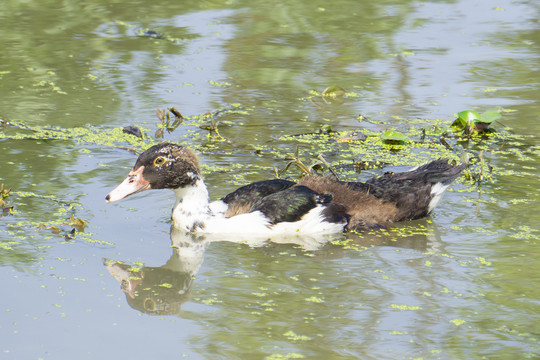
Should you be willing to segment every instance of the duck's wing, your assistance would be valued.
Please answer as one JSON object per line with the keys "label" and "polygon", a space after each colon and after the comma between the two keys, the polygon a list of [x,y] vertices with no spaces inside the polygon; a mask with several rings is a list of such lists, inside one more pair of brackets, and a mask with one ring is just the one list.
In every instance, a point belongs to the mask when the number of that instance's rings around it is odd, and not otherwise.
{"label": "duck's wing", "polygon": [[425,216],[431,212],[446,189],[459,175],[467,165],[464,164],[455,166],[449,164],[447,160],[441,159],[423,165],[406,172],[398,173],[387,173],[382,176],[368,180],[366,183],[347,182],[347,185],[352,189],[356,189],[366,191],[378,198],[396,205],[398,213],[393,221],[416,219]]}
{"label": "duck's wing", "polygon": [[250,210],[255,203],[268,196],[285,190],[290,188],[296,183],[291,181],[280,179],[275,179],[271,180],[268,180],[252,183],[239,188],[238,189],[222,198],[221,201],[227,205],[225,216],[230,217],[244,213],[250,212]]}
{"label": "duck's wing", "polygon": [[296,185],[285,190],[271,194],[254,203],[250,210],[251,212],[256,211],[261,211],[268,220],[270,224],[275,224],[283,222],[294,222],[298,221],[311,210],[320,205],[325,205],[321,213],[322,216],[321,221],[345,224],[348,220],[345,207],[337,203],[332,203],[332,194],[320,194],[305,186],[300,185]]}

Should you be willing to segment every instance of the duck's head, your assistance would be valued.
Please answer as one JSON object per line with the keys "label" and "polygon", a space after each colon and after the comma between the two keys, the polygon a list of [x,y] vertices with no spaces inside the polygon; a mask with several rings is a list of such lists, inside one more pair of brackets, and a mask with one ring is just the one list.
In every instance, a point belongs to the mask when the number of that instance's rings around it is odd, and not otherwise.
{"label": "duck's head", "polygon": [[106,202],[111,202],[120,200],[130,195],[150,189],[176,189],[195,184],[197,180],[202,178],[198,161],[196,155],[186,147],[171,143],[164,142],[151,147],[141,154],[126,179],[106,196]]}

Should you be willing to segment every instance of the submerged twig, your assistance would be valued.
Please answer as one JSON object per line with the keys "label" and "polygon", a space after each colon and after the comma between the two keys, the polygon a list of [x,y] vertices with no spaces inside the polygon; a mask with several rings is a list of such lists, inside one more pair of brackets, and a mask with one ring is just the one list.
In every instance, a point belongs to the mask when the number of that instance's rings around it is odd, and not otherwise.
{"label": "submerged twig", "polygon": [[339,181],[339,177],[322,155],[321,153],[316,157],[321,161],[313,163],[310,167],[306,165],[300,160],[299,153],[299,147],[297,146],[294,155],[289,154],[284,159],[289,161],[286,166],[282,171],[278,173],[278,177],[283,174],[288,170],[291,165],[294,165],[304,173],[304,175],[311,175],[315,171],[319,170],[325,167],[330,171],[335,178]]}
{"label": "submerged twig", "polygon": [[[156,131],[155,136],[157,138],[163,138],[165,130],[170,133],[177,129],[182,122],[183,122],[184,118],[178,110],[171,106],[171,107],[166,110],[158,109],[156,111],[156,115],[160,120],[162,124],[158,124],[159,129]],[[171,116],[169,114],[174,114],[174,120],[171,120]]]}
{"label": "submerged twig", "polygon": [[338,175],[333,169],[330,165],[324,158],[321,153],[320,155],[319,153],[318,158],[318,159],[322,161],[322,162],[333,175],[339,182],[340,180],[340,179]]}

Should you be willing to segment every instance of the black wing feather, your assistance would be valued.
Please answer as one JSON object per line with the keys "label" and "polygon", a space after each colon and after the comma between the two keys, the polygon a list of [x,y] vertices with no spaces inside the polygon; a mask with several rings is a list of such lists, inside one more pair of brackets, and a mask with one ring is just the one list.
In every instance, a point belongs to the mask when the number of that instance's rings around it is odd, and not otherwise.
{"label": "black wing feather", "polygon": [[304,186],[295,186],[267,196],[254,203],[249,212],[257,211],[261,211],[269,220],[272,225],[280,222],[291,222],[298,221],[304,215],[319,204],[326,204],[331,202],[332,196],[328,194],[322,195]]}
{"label": "black wing feather", "polygon": [[260,199],[272,194],[282,191],[289,188],[295,184],[295,182],[281,179],[275,179],[271,180],[268,180],[252,183],[241,187],[221,199],[224,202],[229,205],[233,204],[239,206],[250,204],[252,204]]}

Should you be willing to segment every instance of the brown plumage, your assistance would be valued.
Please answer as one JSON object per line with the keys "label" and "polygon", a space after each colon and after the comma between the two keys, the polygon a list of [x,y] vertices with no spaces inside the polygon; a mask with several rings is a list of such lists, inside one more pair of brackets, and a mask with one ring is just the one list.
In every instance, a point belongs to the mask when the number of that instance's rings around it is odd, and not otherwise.
{"label": "brown plumage", "polygon": [[251,207],[254,204],[250,203],[246,202],[247,203],[234,203],[229,206],[225,212],[225,217],[229,218],[237,215],[247,213],[250,211]]}
{"label": "brown plumage", "polygon": [[303,185],[319,193],[324,194],[328,193],[332,195],[332,202],[340,204],[345,207],[345,211],[350,217],[348,225],[346,227],[347,230],[357,230],[371,228],[377,226],[384,225],[395,220],[398,210],[394,204],[386,202],[373,196],[369,193],[351,189],[348,185],[333,180],[327,177],[323,178],[319,177],[307,176],[300,180],[297,184]]}

